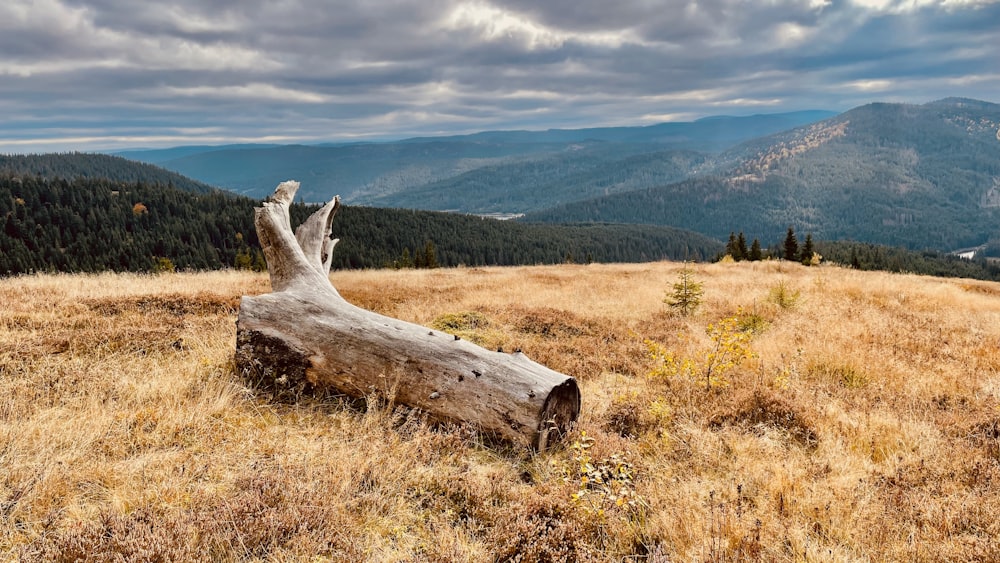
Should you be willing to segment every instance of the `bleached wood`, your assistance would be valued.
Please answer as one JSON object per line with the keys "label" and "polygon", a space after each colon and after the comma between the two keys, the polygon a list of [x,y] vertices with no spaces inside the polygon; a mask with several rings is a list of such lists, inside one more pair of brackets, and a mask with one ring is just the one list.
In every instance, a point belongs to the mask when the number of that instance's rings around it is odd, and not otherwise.
{"label": "bleached wood", "polygon": [[329,388],[355,398],[377,392],[393,398],[396,402],[421,409],[439,421],[473,424],[484,432],[544,450],[554,438],[565,433],[578,418],[581,395],[575,379],[538,364],[520,353],[509,354],[487,350],[448,334],[362,309],[344,301],[328,279],[335,239],[329,239],[331,224],[340,204],[338,197],[316,212],[292,234],[288,210],[299,184],[291,181],[280,184],[271,198],[255,211],[255,224],[267,261],[274,293],[242,298],[237,324],[237,366],[244,376],[258,383],[281,390]]}

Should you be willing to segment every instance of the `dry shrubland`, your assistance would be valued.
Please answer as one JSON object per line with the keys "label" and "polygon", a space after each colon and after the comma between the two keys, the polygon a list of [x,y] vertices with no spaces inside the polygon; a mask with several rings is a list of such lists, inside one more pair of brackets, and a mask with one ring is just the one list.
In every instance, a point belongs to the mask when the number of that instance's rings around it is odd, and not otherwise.
{"label": "dry shrubland", "polygon": [[[245,385],[232,371],[238,297],[270,291],[266,274],[40,275],[0,281],[0,559],[59,561],[775,561],[1000,560],[1000,288],[999,284],[765,262],[693,266],[705,294],[696,314],[678,317],[662,302],[683,265],[675,263],[392,271],[336,272],[330,277],[347,300],[381,313],[452,331],[489,348],[521,349],[535,360],[579,378],[584,396],[581,422],[560,448],[541,454],[490,444],[470,428],[438,427],[391,403],[324,396],[283,403]],[[648,340],[700,375],[718,350],[705,328],[728,319],[748,338],[746,355],[724,366],[727,385],[706,386],[700,379],[658,371]]]}

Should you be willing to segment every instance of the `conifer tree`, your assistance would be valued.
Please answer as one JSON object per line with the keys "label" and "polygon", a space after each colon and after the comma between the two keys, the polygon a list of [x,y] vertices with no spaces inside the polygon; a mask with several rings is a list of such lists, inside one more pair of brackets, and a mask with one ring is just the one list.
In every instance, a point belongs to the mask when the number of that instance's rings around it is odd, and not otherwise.
{"label": "conifer tree", "polygon": [[731,231],[726,245],[725,254],[731,257],[735,260],[737,260],[737,241],[735,233]]}
{"label": "conifer tree", "polygon": [[238,250],[235,257],[234,266],[236,270],[248,270],[252,269],[253,263],[253,258],[249,249],[250,248],[243,247]]}
{"label": "conifer tree", "polygon": [[801,262],[806,265],[810,265],[812,262],[814,251],[814,246],[812,238],[811,233],[807,233],[806,238],[804,242],[801,254]]}
{"label": "conifer tree", "polygon": [[677,282],[673,284],[673,291],[668,297],[664,299],[664,302],[684,316],[688,316],[694,312],[700,304],[703,293],[702,283],[695,280],[693,270],[686,261],[684,267],[679,273]]}
{"label": "conifer tree", "polygon": [[737,239],[737,250],[740,256],[737,258],[734,256],[737,260],[745,260],[749,259],[749,251],[747,247],[746,237],[741,230]]}
{"label": "conifer tree", "polygon": [[749,260],[754,261],[760,261],[763,257],[761,248],[759,240],[756,237],[753,241],[750,249]]}
{"label": "conifer tree", "polygon": [[254,254],[254,260],[252,265],[252,269],[257,272],[267,271],[267,266],[265,257],[260,249],[255,249]]}
{"label": "conifer tree", "polygon": [[404,247],[401,258],[398,262],[400,268],[414,268],[414,261],[411,255],[409,247]]}
{"label": "conifer tree", "polygon": [[799,254],[799,249],[797,240],[794,233],[793,227],[789,226],[785,240],[783,244],[783,259],[791,261],[796,261]]}
{"label": "conifer tree", "polygon": [[432,241],[428,240],[425,245],[423,263],[425,268],[433,269],[439,267],[439,265],[436,253],[436,249]]}

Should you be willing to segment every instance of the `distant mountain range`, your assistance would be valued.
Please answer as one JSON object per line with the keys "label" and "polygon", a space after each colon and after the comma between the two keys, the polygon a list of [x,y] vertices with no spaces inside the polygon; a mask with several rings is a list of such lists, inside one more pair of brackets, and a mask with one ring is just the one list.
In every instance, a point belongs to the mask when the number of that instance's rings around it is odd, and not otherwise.
{"label": "distant mountain range", "polygon": [[[674,150],[691,151],[717,151],[756,137],[785,130],[835,115],[826,111],[805,111],[740,117],[719,116],[685,123],[666,123],[649,126],[537,131],[495,131],[459,136],[409,139],[397,142],[339,145],[232,145],[216,147],[194,147],[116,152],[118,156],[161,166],[197,180],[253,197],[266,197],[279,182],[292,178],[303,182],[299,195],[307,201],[325,201],[339,193],[347,203],[395,207],[406,206],[413,198],[403,192],[443,181],[466,193],[464,199],[474,201],[494,194],[473,192],[465,187],[478,181],[476,175],[457,178],[481,169],[492,189],[505,189],[510,186],[497,186],[489,177],[498,173],[520,182],[517,188],[545,195],[546,189],[539,189],[538,181],[584,173],[599,165],[611,166],[633,156]],[[497,206],[461,205],[454,210],[519,212],[530,209],[539,209],[567,201],[563,198],[544,198],[533,205],[502,209]],[[420,205],[425,209],[450,210],[445,198],[440,205]],[[599,192],[586,192],[584,198],[603,194]],[[674,180],[674,174],[658,180]]]}
{"label": "distant mountain range", "polygon": [[825,240],[843,239],[944,251],[987,245],[1000,250],[1000,104],[960,98],[949,98],[921,105],[874,103],[839,114],[817,111],[736,117],[714,117],[687,123],[667,123],[650,126],[538,131],[493,131],[468,135],[365,144],[305,146],[240,145],[123,152],[119,155],[156,164],[201,181],[258,198],[268,195],[281,180],[296,179],[304,183],[300,195],[306,202],[325,201],[339,192],[348,204],[476,213],[524,213],[526,222],[635,223],[680,227],[721,239],[738,230],[767,244],[776,243],[789,227]]}

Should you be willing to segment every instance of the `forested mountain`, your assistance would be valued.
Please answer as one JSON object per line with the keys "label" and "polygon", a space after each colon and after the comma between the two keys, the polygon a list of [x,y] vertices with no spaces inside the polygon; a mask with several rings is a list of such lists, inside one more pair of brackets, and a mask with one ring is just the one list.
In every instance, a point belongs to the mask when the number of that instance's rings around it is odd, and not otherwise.
{"label": "forested mountain", "polygon": [[101,179],[122,182],[134,182],[157,183],[173,186],[183,190],[195,192],[209,192],[215,188],[168,170],[142,162],[138,162],[117,156],[86,153],[54,153],[49,154],[15,155],[0,155],[0,177],[36,176],[51,179],[61,178],[66,179],[82,178]]}
{"label": "forested mountain", "polygon": [[461,211],[473,213],[520,213],[548,208],[559,204],[678,181],[689,176],[707,161],[708,154],[678,150],[624,156],[622,148],[630,145],[601,143],[581,146],[558,155],[549,155],[545,158],[516,161],[484,166],[454,177],[378,197],[361,198],[367,204],[393,207]]}
{"label": "forested mountain", "polygon": [[153,268],[156,258],[167,258],[181,268],[206,269],[234,265],[236,252],[248,242],[237,235],[252,229],[252,206],[249,201],[218,190],[197,194],[160,184],[130,183],[91,178],[49,179],[32,176],[0,177],[0,217],[3,227],[0,237],[0,275],[39,271],[147,271]]}
{"label": "forested mountain", "polygon": [[[147,271],[157,268],[205,269],[264,266],[253,226],[253,207],[261,202],[217,190],[197,194],[161,184],[119,182],[92,178],[52,179],[22,175],[0,177],[0,276],[36,271]],[[709,259],[722,249],[719,242],[700,235],[664,227],[612,225],[555,226],[518,224],[463,215],[405,210],[344,207],[334,221],[334,236],[342,239],[334,255],[334,268],[426,265],[501,265],[589,261],[642,261],[664,259]],[[316,208],[298,203],[292,207],[292,224],[298,224]]]}
{"label": "forested mountain", "polygon": [[825,240],[848,239],[921,249],[950,250],[984,244],[1000,230],[1000,105],[954,98],[922,105],[874,104],[863,106],[824,121],[746,143],[714,158],[703,176],[668,185],[567,204],[528,216],[527,220],[557,222],[573,221],[622,222],[670,225],[721,238],[736,228],[762,240],[777,240],[789,225]]}
{"label": "forested mountain", "polygon": [[297,197],[309,202],[327,201],[335,195],[341,195],[347,204],[359,201],[362,195],[389,193],[462,173],[480,166],[516,157],[562,151],[564,146],[444,142],[429,142],[414,144],[389,143],[327,146],[286,145],[275,147],[230,148],[193,154],[164,162],[160,165],[190,177],[251,197],[263,198],[270,194],[279,182],[294,178],[303,182]]}
{"label": "forested mountain", "polygon": [[[501,200],[507,186],[494,180],[496,168],[510,166],[511,180],[519,189],[539,188],[533,173],[537,167],[553,169],[565,176],[582,176],[595,164],[627,159],[636,155],[674,150],[717,151],[750,139],[829,117],[833,112],[807,111],[742,117],[721,116],[681,123],[666,123],[650,126],[538,131],[494,131],[461,136],[411,139],[393,142],[301,146],[233,145],[222,147],[181,147],[160,150],[126,151],[118,154],[164,167],[209,184],[254,197],[265,197],[280,182],[292,177],[304,181],[299,196],[306,201],[325,201],[339,193],[348,204],[367,204],[392,207],[400,205],[393,194],[424,209],[437,209],[517,211],[487,206],[480,202]],[[450,203],[421,207],[425,197],[403,193],[414,188],[425,194],[439,181],[449,192]],[[568,199],[565,194],[545,199],[543,206],[597,195],[587,190]],[[588,151],[593,163],[572,154],[581,150]],[[641,172],[632,176],[635,187],[651,186],[639,180]],[[649,175],[657,181],[670,181],[657,175],[655,162]],[[480,175],[462,176],[485,167]]]}

